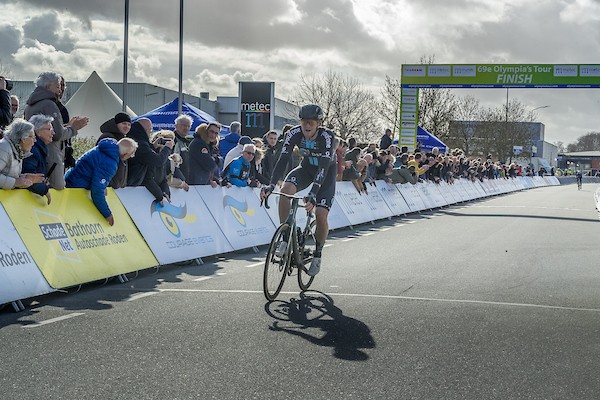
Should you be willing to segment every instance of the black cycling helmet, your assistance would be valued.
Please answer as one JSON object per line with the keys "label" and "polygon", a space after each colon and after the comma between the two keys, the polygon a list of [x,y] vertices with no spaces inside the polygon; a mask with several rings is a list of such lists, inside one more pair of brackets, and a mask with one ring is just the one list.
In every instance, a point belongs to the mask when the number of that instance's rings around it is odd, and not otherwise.
{"label": "black cycling helmet", "polygon": [[320,106],[313,104],[309,104],[301,107],[299,113],[299,119],[324,120],[324,114],[322,109]]}

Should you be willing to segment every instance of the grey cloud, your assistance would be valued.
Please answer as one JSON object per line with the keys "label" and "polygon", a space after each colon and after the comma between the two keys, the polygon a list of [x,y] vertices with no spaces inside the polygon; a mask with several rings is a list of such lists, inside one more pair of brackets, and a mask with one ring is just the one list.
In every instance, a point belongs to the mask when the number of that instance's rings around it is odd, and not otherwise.
{"label": "grey cloud", "polygon": [[[346,46],[349,40],[357,47],[377,46],[380,44],[368,36],[354,16],[351,2],[343,0],[324,0],[320,1],[292,0],[303,18],[298,24],[272,23],[290,11],[290,3],[282,0],[241,1],[233,0],[206,0],[201,2],[195,1],[185,1],[184,6],[185,40],[195,41],[211,46],[223,46],[262,51],[279,47],[311,48],[320,49],[333,46]],[[130,2],[130,22],[149,27],[160,36],[172,41],[178,41],[179,9],[179,2],[175,1],[166,2],[162,0],[148,0],[141,2]],[[122,0],[107,0],[100,2],[88,2],[68,0],[22,0],[43,9],[60,11],[65,10],[84,19],[97,16],[119,22],[123,21],[124,8]]]}
{"label": "grey cloud", "polygon": [[0,59],[5,59],[9,58],[18,50],[21,45],[22,38],[22,34],[20,30],[16,27],[8,24],[0,24],[0,43],[3,43],[0,47]]}
{"label": "grey cloud", "polygon": [[58,50],[69,53],[75,49],[76,39],[71,31],[64,28],[57,13],[53,11],[37,16],[31,18],[25,23],[23,27],[26,44],[31,45],[34,40],[51,45]]}

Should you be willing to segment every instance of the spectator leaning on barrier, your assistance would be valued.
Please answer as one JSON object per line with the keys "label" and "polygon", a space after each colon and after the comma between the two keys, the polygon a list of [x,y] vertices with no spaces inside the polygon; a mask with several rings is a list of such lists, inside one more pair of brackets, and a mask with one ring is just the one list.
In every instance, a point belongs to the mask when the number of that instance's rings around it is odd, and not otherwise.
{"label": "spectator leaning on barrier", "polygon": [[45,178],[43,174],[22,173],[22,167],[23,159],[28,156],[36,140],[33,124],[21,119],[15,119],[6,129],[4,138],[0,140],[0,189],[28,188],[34,184],[42,182]]}
{"label": "spectator leaning on barrier", "polygon": [[71,118],[67,125],[63,127],[63,121],[61,111],[58,104],[61,91],[61,76],[54,72],[44,72],[39,75],[35,82],[36,88],[27,100],[24,114],[27,119],[36,114],[48,115],[53,117],[53,128],[55,133],[53,138],[53,142],[48,145],[48,153],[47,160],[49,165],[57,164],[55,172],[49,179],[50,187],[59,190],[64,189],[65,185],[64,174],[65,147],[68,140],[76,135],[78,130],[86,126],[90,120],[86,117],[75,117]]}
{"label": "spectator leaning on barrier", "polygon": [[270,180],[275,164],[277,161],[277,141],[278,135],[276,131],[272,130],[263,135],[264,147],[264,153],[262,161],[262,174],[266,179]]}
{"label": "spectator leaning on barrier", "polygon": [[[131,128],[131,119],[129,115],[120,111],[112,118],[103,123],[100,127],[101,134],[96,143],[96,145],[103,139],[108,138],[112,138],[118,141],[127,135]],[[111,181],[109,186],[116,189],[127,186],[128,165],[128,161],[120,161],[118,167],[117,172]]]}
{"label": "spectator leaning on barrier", "polygon": [[124,161],[134,156],[138,145],[132,138],[124,138],[118,141],[108,138],[100,141],[98,145],[88,151],[78,159],[75,166],[67,171],[65,178],[67,188],[83,188],[91,191],[91,197],[94,204],[98,210],[111,226],[114,224],[114,218],[106,200],[106,188],[116,172],[119,161]]}
{"label": "spectator leaning on barrier", "polygon": [[[170,147],[170,143],[174,143],[174,132],[169,130],[160,130],[162,131],[155,132],[150,139],[151,142],[156,151],[161,152],[161,149],[165,147],[169,149],[170,154],[161,167],[155,170],[155,181],[163,190],[163,192],[171,196],[170,187],[174,187],[181,188],[188,192],[189,187],[179,167],[181,163],[181,156],[173,151]],[[178,160],[175,162],[172,160]]]}
{"label": "spectator leaning on barrier", "polygon": [[168,185],[162,183],[161,169],[164,176],[164,166],[171,154],[171,150],[174,146],[174,141],[168,141],[163,145],[156,143],[154,145],[149,141],[152,134],[152,124],[150,120],[146,118],[140,118],[133,123],[129,132],[128,137],[134,140],[138,145],[135,157],[128,162],[127,186],[145,186],[154,197],[157,202],[164,204],[163,199],[170,200],[170,191]]}
{"label": "spectator leaning on barrier", "polygon": [[219,153],[222,158],[226,158],[228,152],[239,144],[239,140],[241,136],[241,122],[235,121],[230,124],[230,133],[222,138],[219,142]]}
{"label": "spectator leaning on barrier", "polygon": [[224,169],[222,177],[222,184],[228,186],[232,185],[240,187],[245,187],[249,185],[250,181],[250,176],[252,168],[251,162],[255,156],[256,148],[254,144],[247,144],[243,146],[242,154],[236,158]]}
{"label": "spectator leaning on barrier", "polygon": [[[53,117],[36,114],[30,118],[29,122],[33,124],[36,140],[31,150],[31,154],[23,160],[22,172],[27,173],[37,173],[47,176],[49,171],[46,159],[47,155],[47,145],[52,142],[52,138],[54,134],[52,125]],[[43,182],[35,183],[27,189],[41,196],[46,196],[49,205],[51,202],[51,196],[47,182],[44,180]]]}
{"label": "spectator leaning on barrier", "polygon": [[193,123],[193,119],[189,115],[181,114],[175,120],[175,141],[174,152],[180,155],[182,159],[182,162],[180,166],[181,171],[188,180],[189,177],[189,165],[188,157],[189,146],[194,136],[189,132]]}
{"label": "spectator leaning on barrier", "polygon": [[218,149],[218,135],[220,131],[220,124],[211,123],[210,125],[204,124],[199,125],[196,129],[194,137],[190,146],[189,158],[190,160],[190,175],[187,180],[188,184],[193,185],[205,185],[209,184],[213,187],[218,187],[220,180],[219,176],[220,165],[222,161]]}

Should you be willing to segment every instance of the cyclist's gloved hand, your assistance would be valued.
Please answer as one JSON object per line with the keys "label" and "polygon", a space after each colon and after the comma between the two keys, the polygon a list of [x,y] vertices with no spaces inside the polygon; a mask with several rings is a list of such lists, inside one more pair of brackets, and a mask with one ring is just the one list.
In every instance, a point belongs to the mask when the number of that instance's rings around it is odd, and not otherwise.
{"label": "cyclist's gloved hand", "polygon": [[316,195],[313,193],[308,193],[303,199],[306,204],[311,203],[313,206],[314,208],[317,204]]}
{"label": "cyclist's gloved hand", "polygon": [[267,186],[262,188],[260,193],[261,207],[264,202],[266,208],[269,208],[267,199],[272,192],[274,191],[275,187],[273,184]]}

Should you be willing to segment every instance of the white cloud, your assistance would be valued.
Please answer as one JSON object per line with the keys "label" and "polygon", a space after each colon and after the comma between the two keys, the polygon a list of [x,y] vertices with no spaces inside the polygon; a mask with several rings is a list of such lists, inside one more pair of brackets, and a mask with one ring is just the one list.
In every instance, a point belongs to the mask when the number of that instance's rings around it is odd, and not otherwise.
{"label": "white cloud", "polygon": [[564,10],[560,14],[561,19],[567,22],[574,23],[580,25],[586,24],[592,22],[596,22],[600,20],[600,2],[593,0],[575,0],[565,6]]}
{"label": "white cloud", "polygon": [[[599,53],[600,9],[599,1],[583,0],[542,1],[538,0],[336,0],[262,0],[258,9],[256,3],[233,0],[206,0],[202,2],[186,1],[184,57],[184,92],[210,91],[212,95],[236,95],[238,81],[252,79],[276,82],[276,95],[282,98],[292,98],[300,76],[334,70],[356,78],[377,94],[386,74],[399,79],[401,64],[418,62],[421,57],[434,55],[437,63],[591,63],[591,55]],[[68,80],[85,80],[94,69],[107,81],[122,80],[123,34],[123,0],[106,0],[95,2],[68,0],[1,0],[3,4],[3,14],[11,16],[0,28],[0,61],[21,74],[16,79],[33,79],[41,70],[54,69],[65,74]],[[129,82],[142,81],[174,89],[178,88],[178,8],[162,0],[147,0],[130,4]],[[559,94],[543,90],[513,92],[533,107],[552,103],[552,107],[539,112],[541,122],[547,123],[546,136],[568,142],[600,125],[595,109],[599,103],[596,92],[563,91]],[[504,97],[501,90],[480,91],[471,93],[493,105],[501,104]]]}

